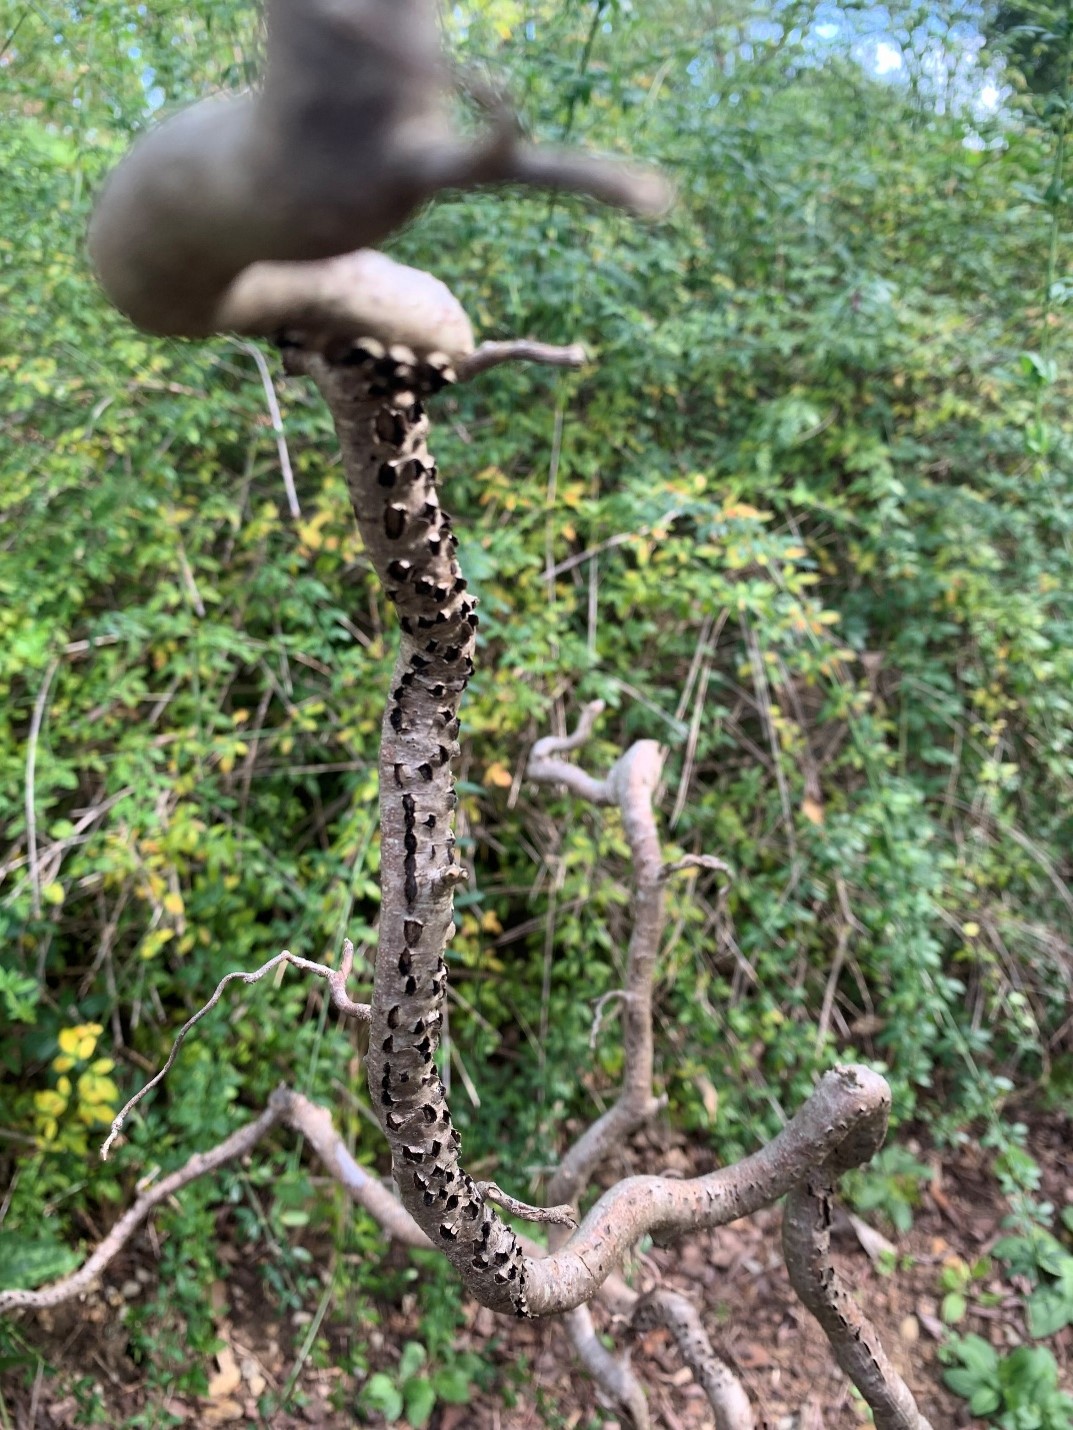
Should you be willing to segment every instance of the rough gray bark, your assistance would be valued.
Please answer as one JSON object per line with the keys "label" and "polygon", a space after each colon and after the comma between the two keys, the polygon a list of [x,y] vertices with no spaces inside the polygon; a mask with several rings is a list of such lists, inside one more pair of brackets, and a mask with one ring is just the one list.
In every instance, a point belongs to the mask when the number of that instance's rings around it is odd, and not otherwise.
{"label": "rough gray bark", "polygon": [[815,1317],[826,1334],[839,1365],[860,1391],[872,1410],[876,1430],[932,1430],[930,1423],[919,1411],[912,1394],[887,1357],[875,1329],[849,1293],[829,1260],[834,1180],[830,1167],[820,1167],[803,1179],[788,1195],[783,1218],[783,1249],[790,1280],[801,1301]]}
{"label": "rough gray bark", "polygon": [[[372,562],[399,613],[402,641],[383,729],[381,760],[382,913],[373,998],[369,1072],[371,1094],[389,1145],[403,1204],[433,1244],[441,1245],[472,1295],[495,1310],[540,1315],[570,1313],[590,1302],[640,1237],[721,1225],[791,1192],[820,1166],[836,1174],[867,1161],[883,1141],[891,1097],[885,1080],[864,1067],[839,1067],[825,1076],[808,1102],[770,1144],[735,1166],[685,1181],[656,1177],[630,1177],[602,1195],[565,1246],[553,1230],[551,1255],[537,1259],[527,1252],[466,1172],[434,1059],[442,1017],[454,887],[462,875],[452,853],[453,773],[461,695],[472,668],[476,615],[459,567],[449,521],[439,506],[421,396],[452,377],[447,362],[420,363],[406,350],[363,342],[343,352],[295,351],[291,365],[314,376],[332,411],[341,444],[351,499]],[[626,1074],[619,1102],[568,1153],[551,1189],[555,1200],[573,1200],[610,1143],[653,1111],[650,996],[662,920],[663,865],[650,802],[661,764],[658,746],[640,741],[600,781],[557,758],[582,743],[598,710],[592,708],[573,737],[538,742],[529,767],[534,777],[561,781],[595,803],[620,805],[636,868],[635,915],[625,1002]],[[724,1377],[705,1337],[680,1304],[656,1301],[729,1428],[747,1427],[730,1371]],[[927,1430],[907,1390],[904,1400],[878,1356],[845,1354],[844,1364],[869,1402],[894,1405],[888,1430]],[[607,1388],[639,1417],[637,1382],[620,1362],[595,1355],[588,1316],[571,1320],[572,1339]],[[809,1304],[835,1342],[855,1339],[856,1329],[841,1302],[836,1329],[811,1274]]]}
{"label": "rough gray bark", "polygon": [[351,499],[367,553],[400,617],[401,643],[381,735],[381,908],[367,1075],[372,1102],[391,1149],[393,1170],[404,1205],[434,1245],[439,1245],[478,1299],[495,1310],[527,1315],[525,1259],[515,1235],[460,1166],[459,1135],[452,1125],[442,1081],[435,1065],[446,987],[445,947],[453,931],[453,889],[465,876],[454,855],[452,762],[457,753],[459,703],[472,669],[477,616],[457,560],[450,520],[438,503],[435,466],[425,443],[428,426],[420,396],[444,382],[447,369],[415,362],[412,354],[354,346],[335,363],[316,353],[293,353],[292,364],[313,376],[333,411]]}

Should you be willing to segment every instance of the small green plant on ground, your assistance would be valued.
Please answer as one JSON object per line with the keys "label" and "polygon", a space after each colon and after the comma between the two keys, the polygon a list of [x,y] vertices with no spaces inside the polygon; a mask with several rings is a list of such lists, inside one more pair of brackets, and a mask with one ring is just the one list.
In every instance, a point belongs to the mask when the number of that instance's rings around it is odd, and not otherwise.
{"label": "small green plant on ground", "polygon": [[952,1257],[944,1265],[939,1277],[939,1286],[943,1294],[940,1310],[941,1320],[948,1326],[957,1324],[963,1320],[969,1310],[969,1294],[973,1291],[975,1300],[982,1305],[995,1302],[995,1294],[982,1291],[980,1284],[992,1273],[993,1263],[989,1257],[983,1256],[969,1263],[958,1257]]}
{"label": "small green plant on ground", "polygon": [[476,1354],[465,1352],[453,1356],[437,1367],[431,1363],[425,1347],[417,1341],[407,1341],[404,1346],[397,1366],[393,1372],[375,1372],[367,1381],[358,1397],[361,1410],[379,1412],[390,1425],[403,1420],[415,1430],[427,1425],[437,1404],[464,1404],[471,1398],[474,1382],[483,1364]]}
{"label": "small green plant on ground", "polygon": [[1045,1347],[1022,1346],[1003,1356],[977,1334],[952,1338],[939,1355],[952,1366],[944,1374],[945,1384],[968,1401],[973,1414],[990,1419],[1003,1430],[1069,1430],[1073,1425],[1073,1398],[1058,1389],[1058,1371],[1054,1355]]}
{"label": "small green plant on ground", "polygon": [[[1011,1272],[1026,1277],[1034,1287],[1028,1297],[1026,1310],[1029,1333],[1036,1339],[1053,1335],[1073,1322],[1073,1254],[1056,1236],[1044,1227],[1032,1226],[1023,1232],[1002,1238],[993,1249],[995,1256],[1008,1263]],[[1066,1229],[1073,1232],[1073,1206],[1062,1210],[1061,1220]]]}
{"label": "small green plant on ground", "polygon": [[856,1170],[845,1178],[844,1187],[848,1201],[862,1214],[879,1213],[898,1231],[904,1233],[912,1227],[914,1209],[919,1205],[922,1186],[931,1176],[931,1169],[921,1162],[906,1148],[893,1144],[884,1148],[867,1168]]}

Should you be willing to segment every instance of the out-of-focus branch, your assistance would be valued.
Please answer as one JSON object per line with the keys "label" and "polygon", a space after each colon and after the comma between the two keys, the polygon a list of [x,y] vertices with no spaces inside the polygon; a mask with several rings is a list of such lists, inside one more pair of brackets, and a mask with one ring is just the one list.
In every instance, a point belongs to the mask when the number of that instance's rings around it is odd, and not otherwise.
{"label": "out-of-focus branch", "polygon": [[617,1357],[604,1346],[597,1333],[588,1306],[581,1306],[567,1313],[562,1319],[568,1337],[581,1363],[616,1406],[623,1408],[630,1414],[634,1430],[650,1430],[651,1422],[644,1390],[625,1357]]}
{"label": "out-of-focus branch", "polygon": [[266,1133],[281,1120],[283,1109],[271,1100],[262,1113],[209,1151],[195,1154],[181,1167],[142,1193],[80,1267],[68,1276],[37,1290],[0,1290],[0,1313],[20,1309],[40,1309],[57,1305],[85,1291],[117,1254],[154,1208],[194,1180],[251,1150]]}
{"label": "out-of-focus branch", "polygon": [[652,804],[662,765],[662,753],[656,741],[637,741],[614,765],[603,782],[555,757],[581,747],[603,707],[600,701],[586,707],[572,736],[548,737],[535,744],[527,767],[530,778],[542,782],[567,783],[578,793],[580,781],[590,782],[587,797],[601,804],[616,802],[620,807],[634,865],[633,926],[629,946],[623,1004],[624,1076],[618,1099],[569,1149],[549,1185],[549,1199],[555,1202],[575,1202],[596,1168],[611,1150],[647,1121],[662,1105],[653,1092],[652,986],[663,925],[662,861]]}
{"label": "out-of-focus branch", "polygon": [[[633,919],[623,1000],[624,1077],[617,1101],[569,1148],[549,1186],[549,1199],[576,1200],[608,1153],[650,1118],[661,1105],[653,1090],[652,987],[664,923],[663,885],[669,869],[663,864],[652,802],[662,768],[662,753],[655,741],[636,742],[612,767],[606,778],[586,786],[591,777],[558,757],[578,749],[588,737],[604,705],[598,701],[586,707],[572,736],[547,738],[535,744],[528,767],[531,779],[561,783],[602,803],[619,803],[634,865]],[[681,1353],[710,1398],[717,1415],[718,1430],[754,1430],[750,1409],[740,1385],[711,1349],[696,1311],[684,1297],[656,1291],[643,1301],[642,1317],[660,1317],[671,1329]],[[577,1308],[563,1319],[580,1359],[608,1395],[629,1413],[637,1427],[649,1425],[649,1416],[643,1391],[626,1358],[614,1357],[597,1338],[587,1308]],[[637,1315],[637,1299],[623,1286]],[[555,1236],[551,1245],[558,1250],[564,1238]]]}
{"label": "out-of-focus branch", "polygon": [[27,742],[25,785],[25,806],[27,837],[27,858],[32,895],[32,908],[35,919],[41,915],[41,882],[38,860],[35,782],[37,748],[51,685],[59,664],[59,657],[54,657],[47,667],[35,699]]}
{"label": "out-of-focus branch", "polygon": [[458,381],[466,381],[490,369],[508,362],[522,361],[558,367],[580,368],[588,361],[586,349],[579,343],[561,346],[523,339],[499,341],[487,341],[481,344],[470,354],[457,360],[456,369]]}
{"label": "out-of-focus branch", "polygon": [[830,1257],[831,1204],[834,1178],[842,1167],[823,1166],[802,1179],[787,1198],[783,1222],[783,1243],[786,1265],[794,1290],[825,1332],[839,1365],[859,1390],[872,1411],[876,1430],[932,1430],[929,1421],[921,1414],[909,1389],[889,1360],[871,1323],[858,1307],[835,1270]]}
{"label": "out-of-focus branch", "polygon": [[211,997],[179,1030],[165,1064],[119,1111],[100,1150],[101,1159],[106,1161],[112,1145],[128,1115],[148,1093],[164,1079],[172,1066],[188,1033],[219,1001],[227,985],[236,980],[248,985],[257,982],[278,965],[287,965],[325,979],[328,983],[332,1003],[342,1014],[367,1022],[370,1017],[369,1005],[356,1003],[347,995],[345,986],[353,967],[354,953],[353,943],[349,939],[344,942],[342,958],[338,969],[301,958],[284,950],[253,972],[233,971],[222,978]]}
{"label": "out-of-focus branch", "polygon": [[236,345],[253,359],[258,370],[276,439],[279,462],[291,520],[299,520],[301,516],[287,440],[273,378],[263,355],[254,344],[237,340]]}
{"label": "out-of-focus branch", "polygon": [[755,1430],[755,1419],[747,1396],[736,1376],[714,1350],[696,1309],[686,1296],[661,1288],[648,1293],[638,1301],[633,1317],[633,1329],[644,1330],[661,1325],[668,1329],[682,1358],[704,1390],[715,1414],[716,1430]]}
{"label": "out-of-focus branch", "polygon": [[605,707],[603,700],[597,700],[584,707],[574,732],[568,736],[546,736],[536,742],[531,751],[527,767],[527,776],[536,782],[565,785],[571,792],[593,804],[606,805],[615,803],[615,796],[607,779],[596,779],[577,767],[555,757],[577,749],[587,741],[591,734],[596,720]]}

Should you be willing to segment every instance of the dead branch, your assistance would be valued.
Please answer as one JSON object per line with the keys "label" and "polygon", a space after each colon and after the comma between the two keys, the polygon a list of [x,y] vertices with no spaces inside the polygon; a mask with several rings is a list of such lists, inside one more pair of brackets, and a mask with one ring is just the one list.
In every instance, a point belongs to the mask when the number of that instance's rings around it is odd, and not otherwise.
{"label": "dead branch", "polygon": [[646,1397],[640,1382],[632,1370],[626,1357],[617,1357],[604,1346],[597,1333],[588,1306],[580,1306],[562,1316],[564,1328],[579,1360],[595,1381],[605,1391],[614,1406],[627,1410],[635,1430],[650,1430],[651,1422]]}
{"label": "dead branch", "polygon": [[209,1151],[195,1154],[181,1167],[141,1194],[77,1270],[46,1287],[35,1290],[0,1290],[0,1313],[20,1309],[40,1309],[57,1305],[87,1290],[156,1206],[199,1177],[250,1151],[281,1118],[282,1109],[271,1102],[262,1113]]}
{"label": "dead branch", "polygon": [[680,1354],[705,1392],[715,1414],[716,1430],[755,1430],[755,1419],[747,1396],[737,1377],[714,1350],[695,1307],[684,1295],[660,1287],[640,1299],[634,1312],[633,1325],[636,1331],[662,1325],[668,1329]]}
{"label": "dead branch", "polygon": [[486,341],[470,354],[458,360],[456,366],[459,381],[466,381],[492,368],[508,362],[521,361],[566,368],[580,368],[588,360],[586,350],[582,344],[559,346],[528,340],[518,339],[503,341]]}
{"label": "dead branch", "polygon": [[352,970],[355,949],[349,939],[344,941],[341,965],[337,970],[283,951],[253,972],[233,971],[222,978],[210,998],[181,1028],[175,1038],[165,1064],[120,1110],[113,1120],[108,1134],[100,1150],[101,1160],[106,1160],[112,1145],[128,1115],[143,1098],[166,1077],[191,1029],[217,1005],[227,985],[236,981],[249,985],[257,982],[276,967],[287,965],[327,980],[333,1005],[343,1014],[361,1021],[369,1021],[370,1006],[351,1001],[344,988]]}
{"label": "dead branch", "polygon": [[625,1065],[622,1086],[614,1104],[568,1150],[550,1184],[548,1197],[557,1202],[574,1202],[608,1152],[619,1145],[658,1111],[662,1103],[653,1092],[652,987],[664,922],[661,855],[651,802],[662,768],[662,751],[654,741],[638,741],[615,763],[603,781],[598,781],[554,756],[577,749],[586,740],[604,705],[597,701],[584,710],[572,737],[546,737],[534,746],[528,765],[529,778],[542,782],[561,782],[564,771],[591,782],[590,796],[600,803],[617,802],[621,811],[634,865],[633,927],[628,950],[626,984],[622,991]]}
{"label": "dead branch", "polygon": [[831,1204],[833,1197],[833,1170],[845,1170],[837,1157],[833,1167],[820,1167],[798,1182],[787,1198],[783,1222],[783,1244],[786,1266],[795,1292],[825,1331],[839,1365],[860,1391],[873,1413],[876,1430],[933,1430],[929,1422],[918,1410],[914,1397],[889,1360],[874,1329],[843,1284],[830,1259]]}

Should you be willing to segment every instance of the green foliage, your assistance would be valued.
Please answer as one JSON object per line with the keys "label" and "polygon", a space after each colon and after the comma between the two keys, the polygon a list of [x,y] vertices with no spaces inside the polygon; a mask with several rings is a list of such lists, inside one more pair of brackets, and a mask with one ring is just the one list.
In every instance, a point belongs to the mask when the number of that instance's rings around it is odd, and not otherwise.
{"label": "green foliage", "polygon": [[1073,1424],[1073,1398],[1058,1389],[1057,1367],[1053,1354],[1044,1347],[1021,1347],[1001,1356],[980,1336],[953,1337],[940,1354],[954,1366],[944,1373],[944,1380],[949,1387],[967,1400],[972,1414],[990,1419],[1003,1430],[1068,1430]]}
{"label": "green foliage", "polygon": [[979,1285],[992,1273],[992,1263],[989,1257],[979,1257],[970,1264],[957,1257],[953,1257],[945,1261],[939,1277],[939,1287],[943,1294],[940,1309],[941,1320],[948,1326],[960,1323],[968,1313],[970,1295],[982,1305],[994,1304],[996,1297],[995,1293],[982,1291]]}
{"label": "green foliage", "polygon": [[393,1373],[377,1372],[370,1376],[359,1394],[359,1405],[363,1410],[379,1412],[390,1425],[402,1421],[418,1430],[427,1424],[437,1404],[465,1404],[471,1396],[473,1381],[481,1366],[479,1358],[471,1353],[460,1353],[451,1357],[448,1363],[437,1368],[430,1366],[425,1345],[410,1340],[404,1345],[398,1364]]}
{"label": "green foliage", "polygon": [[[450,949],[452,1103],[476,1166],[547,1167],[560,1148],[562,1124],[602,1106],[621,1069],[613,1004],[588,1050],[595,1000],[620,982],[631,878],[618,819],[526,787],[518,772],[528,744],[598,695],[610,706],[584,761],[600,769],[633,737],[667,743],[663,828],[678,851],[720,854],[735,874],[674,881],[658,986],[658,1073],[674,1116],[732,1158],[778,1127],[832,1061],[862,1056],[887,1068],[901,1119],[920,1110],[948,1137],[974,1124],[1023,1190],[1023,1135],[1000,1115],[1010,1086],[1073,1079],[1067,1020],[1073,789],[1073,456],[1064,101],[979,110],[973,65],[940,105],[912,5],[890,11],[905,34],[905,84],[879,79],[817,30],[812,7],[793,4],[765,39],[736,8],[559,4],[474,3],[452,8],[451,26],[467,61],[504,67],[537,133],[661,159],[681,189],[677,212],[653,230],[561,198],[476,196],[437,205],[399,238],[394,251],[449,281],[486,337],[522,333],[589,343],[598,361],[579,374],[503,370],[437,402],[433,443],[482,615],[479,673],[465,704],[459,845],[474,871]],[[325,412],[302,384],[279,384],[303,516],[289,520],[257,367],[240,345],[162,343],[135,333],[105,308],[86,270],[81,239],[93,187],[151,109],[248,76],[255,51],[252,5],[201,1],[181,8],[112,4],[56,14],[0,3],[5,83],[0,139],[0,1026],[0,1178],[20,1164],[3,1229],[36,1229],[47,1204],[59,1237],[114,1216],[150,1163],[166,1171],[230,1131],[284,1078],[331,1104],[362,1162],[382,1156],[357,1107],[363,1095],[358,1039],[297,976],[235,991],[205,1020],[107,1168],[89,1161],[98,1110],[124,1100],[162,1061],[177,1028],[230,968],[255,968],[282,948],[328,960],[353,936],[363,993],[377,912],[376,748],[395,634],[353,530]],[[193,1309],[215,1272],[212,1205],[226,1197],[242,1237],[273,1246],[271,1294],[297,1307],[320,1294],[299,1258],[277,1256],[310,1196],[297,1152],[266,1149],[270,1196],[232,1173],[185,1195],[166,1269],[203,1347],[212,1334]],[[856,1191],[904,1225],[918,1173],[891,1154]],[[64,1037],[99,1026],[93,1053],[64,1071]],[[151,1369],[156,1308],[131,1333]],[[338,1211],[334,1241],[357,1235]]]}
{"label": "green foliage", "polygon": [[5,1233],[0,1229],[0,1289],[18,1288],[31,1289],[69,1273],[78,1264],[79,1258],[76,1252],[52,1238],[30,1240],[22,1233]]}
{"label": "green foliage", "polygon": [[856,1209],[866,1215],[876,1212],[881,1213],[896,1231],[907,1232],[912,1226],[914,1209],[919,1204],[923,1183],[930,1178],[932,1172],[907,1149],[892,1143],[880,1151],[866,1167],[847,1174],[842,1183],[843,1192]]}
{"label": "green foliage", "polygon": [[[1036,1226],[1024,1233],[1004,1237],[994,1244],[993,1255],[1009,1264],[1011,1273],[1027,1277],[1033,1288],[1027,1299],[1027,1321],[1030,1334],[1037,1338],[1049,1337],[1073,1322],[1073,1256],[1060,1240],[1044,1228]],[[1073,1232],[1073,1207],[1065,1207],[1061,1215],[1067,1231]]]}

